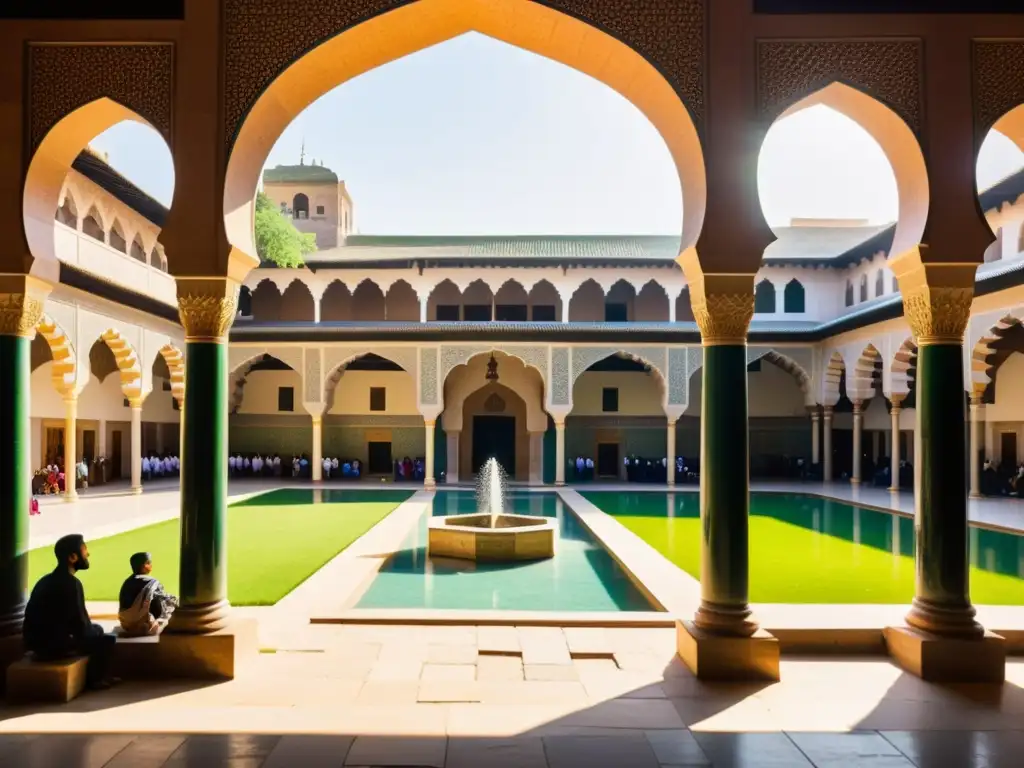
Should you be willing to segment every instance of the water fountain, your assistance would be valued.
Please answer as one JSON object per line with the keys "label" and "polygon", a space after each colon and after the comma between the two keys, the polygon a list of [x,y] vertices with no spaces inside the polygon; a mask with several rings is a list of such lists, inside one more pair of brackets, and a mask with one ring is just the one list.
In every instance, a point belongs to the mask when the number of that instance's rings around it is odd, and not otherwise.
{"label": "water fountain", "polygon": [[446,557],[484,561],[509,561],[542,559],[554,556],[556,533],[556,521],[550,518],[504,513],[506,480],[501,466],[493,456],[482,467],[477,480],[477,514],[431,517],[428,523],[428,555],[436,557]]}

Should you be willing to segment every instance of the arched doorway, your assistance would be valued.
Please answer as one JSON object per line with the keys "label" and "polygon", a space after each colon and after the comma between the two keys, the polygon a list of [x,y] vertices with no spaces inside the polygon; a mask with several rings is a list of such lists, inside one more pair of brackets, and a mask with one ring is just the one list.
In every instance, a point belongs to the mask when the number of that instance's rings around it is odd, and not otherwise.
{"label": "arched doorway", "polygon": [[473,477],[483,463],[493,456],[501,463],[510,479],[539,485],[542,481],[544,448],[543,438],[548,426],[547,414],[543,408],[543,381],[539,372],[518,359],[500,352],[478,355],[452,370],[445,382],[445,408],[441,420],[447,439],[447,461],[449,481],[467,480]]}

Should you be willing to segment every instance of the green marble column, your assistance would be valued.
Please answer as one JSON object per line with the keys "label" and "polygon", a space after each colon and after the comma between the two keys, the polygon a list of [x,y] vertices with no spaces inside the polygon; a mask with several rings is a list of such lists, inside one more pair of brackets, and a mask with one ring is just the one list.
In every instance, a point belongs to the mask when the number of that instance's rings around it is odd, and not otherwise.
{"label": "green marble column", "polygon": [[758,626],[751,620],[748,599],[749,564],[748,559],[749,455],[747,371],[747,350],[742,338],[729,343],[708,344],[705,338],[703,371],[701,429],[701,604],[694,621],[700,629],[716,634],[751,636]]}
{"label": "green marble column", "polygon": [[974,619],[975,611],[970,602],[966,462],[964,372],[962,340],[921,340],[919,344],[916,381],[917,439],[914,459],[918,464],[915,474],[916,593],[907,621],[913,627],[938,634],[972,637],[982,637],[983,629]]}
{"label": "green marble column", "polygon": [[26,601],[28,524],[31,493],[30,422],[29,411],[30,387],[30,338],[0,332],[0,638],[20,634]]}
{"label": "green marble column", "polygon": [[167,631],[196,634],[218,631],[227,625],[231,609],[228,602],[226,544],[228,420],[228,359],[227,335],[237,307],[238,286],[233,281],[213,278],[201,279],[178,278],[179,313],[186,333],[184,426],[182,432],[181,471],[181,508],[180,605],[173,615]]}

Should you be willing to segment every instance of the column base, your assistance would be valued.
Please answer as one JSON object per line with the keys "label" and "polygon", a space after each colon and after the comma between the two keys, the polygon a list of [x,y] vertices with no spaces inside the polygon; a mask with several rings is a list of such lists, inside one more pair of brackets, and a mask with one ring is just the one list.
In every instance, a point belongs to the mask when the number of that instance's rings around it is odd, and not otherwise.
{"label": "column base", "polygon": [[976,492],[970,492],[969,494],[969,498],[974,499],[981,499],[985,498],[984,494]]}
{"label": "column base", "polygon": [[436,490],[437,486],[436,480],[432,479],[424,479],[424,490]]}
{"label": "column base", "polygon": [[164,633],[154,637],[120,639],[115,647],[113,666],[115,673],[124,678],[163,679],[171,678],[200,680],[215,679],[234,679],[244,663],[255,658],[259,651],[257,621],[253,619],[231,620],[224,629],[205,634],[188,634]]}
{"label": "column base", "polygon": [[556,480],[554,484],[556,488],[557,487],[563,487],[566,485],[565,481],[558,481]]}
{"label": "column base", "polygon": [[135,495],[141,495],[143,491],[143,487],[141,485],[139,486],[132,486],[131,489],[131,493]]}
{"label": "column base", "polygon": [[899,492],[901,489],[898,487],[889,487],[887,490],[894,493]]}
{"label": "column base", "polygon": [[67,503],[73,503],[78,500],[78,496],[77,492],[73,493],[65,493],[63,496],[63,501]]}
{"label": "column base", "polygon": [[676,621],[678,655],[695,676],[702,680],[719,681],[778,681],[780,677],[780,647],[778,639],[763,630],[758,630],[750,637],[727,636],[708,633],[689,621]]}
{"label": "column base", "polygon": [[858,478],[850,478],[850,481],[851,485],[858,485],[862,483],[862,480]]}
{"label": "column base", "polygon": [[1003,637],[987,631],[979,638],[959,638],[936,635],[910,627],[887,627],[882,632],[889,654],[900,667],[923,680],[940,683],[1002,683],[1005,679],[1006,644]]}
{"label": "column base", "polygon": [[230,604],[226,599],[217,602],[194,605],[183,605],[175,610],[164,634],[198,635],[215,633],[223,630],[227,627],[230,620]]}

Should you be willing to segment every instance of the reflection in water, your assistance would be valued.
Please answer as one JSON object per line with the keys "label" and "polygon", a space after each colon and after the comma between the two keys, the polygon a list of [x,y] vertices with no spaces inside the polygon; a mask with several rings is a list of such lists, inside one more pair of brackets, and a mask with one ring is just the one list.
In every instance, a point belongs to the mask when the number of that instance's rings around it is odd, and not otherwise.
{"label": "reflection in water", "polygon": [[[752,493],[751,498],[750,541],[750,598],[756,602],[908,602],[914,594],[914,518],[800,494]],[[700,578],[699,493],[619,493],[594,491],[583,494],[694,577]],[[1024,604],[1024,536],[971,526],[970,533],[971,594],[978,604]]]}

